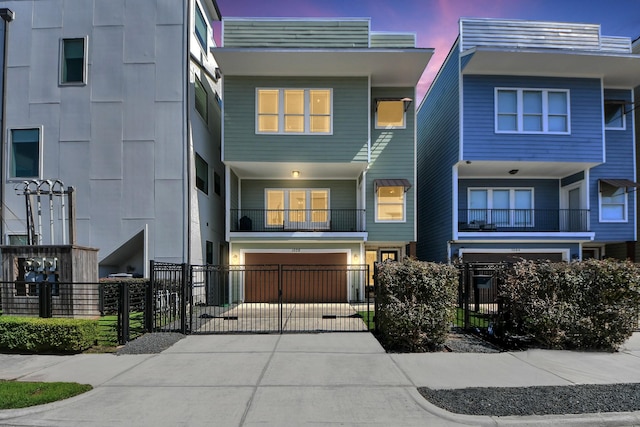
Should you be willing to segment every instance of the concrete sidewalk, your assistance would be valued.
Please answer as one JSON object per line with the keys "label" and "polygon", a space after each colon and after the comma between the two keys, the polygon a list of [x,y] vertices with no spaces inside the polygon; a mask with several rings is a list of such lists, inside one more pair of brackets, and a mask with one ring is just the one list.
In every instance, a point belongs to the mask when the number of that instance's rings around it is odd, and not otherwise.
{"label": "concrete sidewalk", "polygon": [[387,354],[371,334],[365,333],[328,333],[297,335],[226,335],[188,336],[161,354],[116,356],[111,354],[62,356],[0,355],[0,378],[27,381],[73,381],[92,384],[95,390],[68,400],[26,409],[0,411],[0,425],[25,426],[212,426],[252,426],[256,425],[293,426],[313,424],[401,426],[574,424],[579,425],[640,425],[640,412],[559,416],[506,417],[468,416],[449,413],[432,405],[417,393],[417,387],[445,388],[588,384],[640,382],[640,334],[635,334],[619,353],[591,353],[537,350],[492,354],[448,353]]}

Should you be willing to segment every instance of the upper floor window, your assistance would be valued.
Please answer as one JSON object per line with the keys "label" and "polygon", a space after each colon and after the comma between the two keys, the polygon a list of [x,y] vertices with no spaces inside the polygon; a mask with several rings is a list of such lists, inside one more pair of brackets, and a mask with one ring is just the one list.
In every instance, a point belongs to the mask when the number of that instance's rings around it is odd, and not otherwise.
{"label": "upper floor window", "polygon": [[284,227],[284,229],[317,229],[328,228],[329,224],[329,189],[266,189],[266,222],[267,226],[278,227]]}
{"label": "upper floor window", "polygon": [[467,222],[482,225],[491,225],[505,227],[512,227],[533,226],[533,188],[472,188],[468,190],[468,205]]}
{"label": "upper floor window", "polygon": [[256,133],[297,134],[330,134],[332,130],[332,89],[257,89],[257,109]]}
{"label": "upper floor window", "polygon": [[220,195],[221,195],[221,177],[218,173],[214,171],[214,190],[215,194]]}
{"label": "upper floor window", "polygon": [[86,83],[86,71],[87,67],[86,54],[86,38],[74,38],[70,39],[62,39],[61,46],[61,59],[60,80],[61,84],[82,84]]}
{"label": "upper floor window", "polygon": [[196,183],[196,187],[200,190],[206,194],[208,194],[209,173],[208,164],[201,156],[196,153],[195,156],[195,163]]}
{"label": "upper floor window", "polygon": [[381,100],[377,102],[376,111],[376,128],[386,129],[401,128],[406,128],[406,121],[405,103],[401,100]]}
{"label": "upper floor window", "polygon": [[11,148],[9,174],[9,178],[38,178],[40,175],[40,168],[41,158],[40,154],[41,142],[41,130],[37,128],[29,129],[13,129],[10,131],[11,139]]}
{"label": "upper floor window", "polygon": [[197,39],[203,50],[207,50],[208,31],[208,27],[207,22],[201,10],[199,5],[196,4],[195,11],[195,34]]}
{"label": "upper floor window", "polygon": [[617,187],[601,182],[600,183],[599,199],[600,205],[600,222],[627,222],[627,193],[625,187]]}
{"label": "upper floor window", "polygon": [[375,213],[376,222],[405,222],[406,199],[405,196],[405,187],[399,186],[378,186],[376,192],[376,215]]}
{"label": "upper floor window", "polygon": [[604,106],[604,116],[605,128],[609,130],[625,130],[626,127],[624,109],[624,103],[620,102],[610,101],[605,101]]}
{"label": "upper floor window", "polygon": [[198,112],[207,123],[208,111],[208,96],[207,92],[202,83],[196,76],[195,78],[194,84],[195,100],[195,107]]}
{"label": "upper floor window", "polygon": [[570,133],[569,106],[569,90],[514,89],[498,88],[495,93],[495,132],[500,133],[543,133],[566,134]]}

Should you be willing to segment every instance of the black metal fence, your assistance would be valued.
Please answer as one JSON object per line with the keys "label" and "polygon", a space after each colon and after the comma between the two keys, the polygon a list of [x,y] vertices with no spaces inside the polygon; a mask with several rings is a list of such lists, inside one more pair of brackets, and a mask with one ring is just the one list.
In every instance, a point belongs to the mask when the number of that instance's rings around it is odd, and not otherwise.
{"label": "black metal fence", "polygon": [[151,330],[159,332],[169,332],[173,331],[185,334],[190,331],[187,315],[187,309],[192,304],[190,288],[190,268],[188,264],[179,264],[156,262],[152,260],[150,264],[150,290],[147,303],[151,309],[146,311],[147,324],[151,325]]}
{"label": "black metal fence", "polygon": [[512,231],[527,232],[587,231],[588,227],[589,210],[583,209],[460,209],[459,214],[459,231],[463,232],[484,231],[501,231],[508,232]]}
{"label": "black metal fence", "polygon": [[503,307],[499,297],[500,285],[498,270],[503,264],[497,263],[465,263],[460,265],[458,296],[458,302],[454,326],[467,330],[492,333],[492,328],[496,321],[502,316]]}
{"label": "black metal fence", "polygon": [[144,321],[150,287],[146,281],[129,282],[125,281],[81,282],[31,282],[17,281],[15,282],[0,282],[0,291],[3,315],[38,317],[97,318],[99,326],[98,344],[107,345],[123,344],[150,330],[150,325]]}
{"label": "black metal fence", "polygon": [[364,284],[368,276],[368,265],[245,265],[241,266],[192,266],[192,305],[189,320],[191,333],[231,333],[235,332],[274,333],[320,331],[367,331],[363,318],[373,308],[365,296]]}

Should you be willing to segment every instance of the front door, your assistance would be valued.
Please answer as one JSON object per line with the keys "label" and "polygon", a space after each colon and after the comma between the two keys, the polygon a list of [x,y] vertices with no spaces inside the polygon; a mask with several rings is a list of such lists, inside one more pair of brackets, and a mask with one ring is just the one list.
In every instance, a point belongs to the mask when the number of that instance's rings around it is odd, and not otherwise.
{"label": "front door", "polygon": [[580,198],[580,188],[576,188],[568,191],[568,206],[569,210],[568,214],[568,225],[569,231],[579,231],[583,229],[582,226],[581,214],[580,205],[581,207]]}

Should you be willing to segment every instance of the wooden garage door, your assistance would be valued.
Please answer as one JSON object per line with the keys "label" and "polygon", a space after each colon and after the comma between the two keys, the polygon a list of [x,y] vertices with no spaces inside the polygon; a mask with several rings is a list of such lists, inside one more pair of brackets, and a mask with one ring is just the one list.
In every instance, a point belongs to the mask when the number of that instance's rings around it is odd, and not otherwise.
{"label": "wooden garage door", "polygon": [[511,262],[516,262],[521,259],[532,260],[548,260],[554,262],[559,262],[563,261],[562,254],[560,253],[542,253],[511,252],[507,253],[463,253],[463,262],[500,262],[504,261]]}
{"label": "wooden garage door", "polygon": [[[245,265],[270,265],[281,264],[282,299],[283,303],[314,303],[347,302],[347,253],[245,253]],[[256,273],[245,276],[245,302],[278,302],[278,282],[279,278],[277,274],[261,274]]]}

